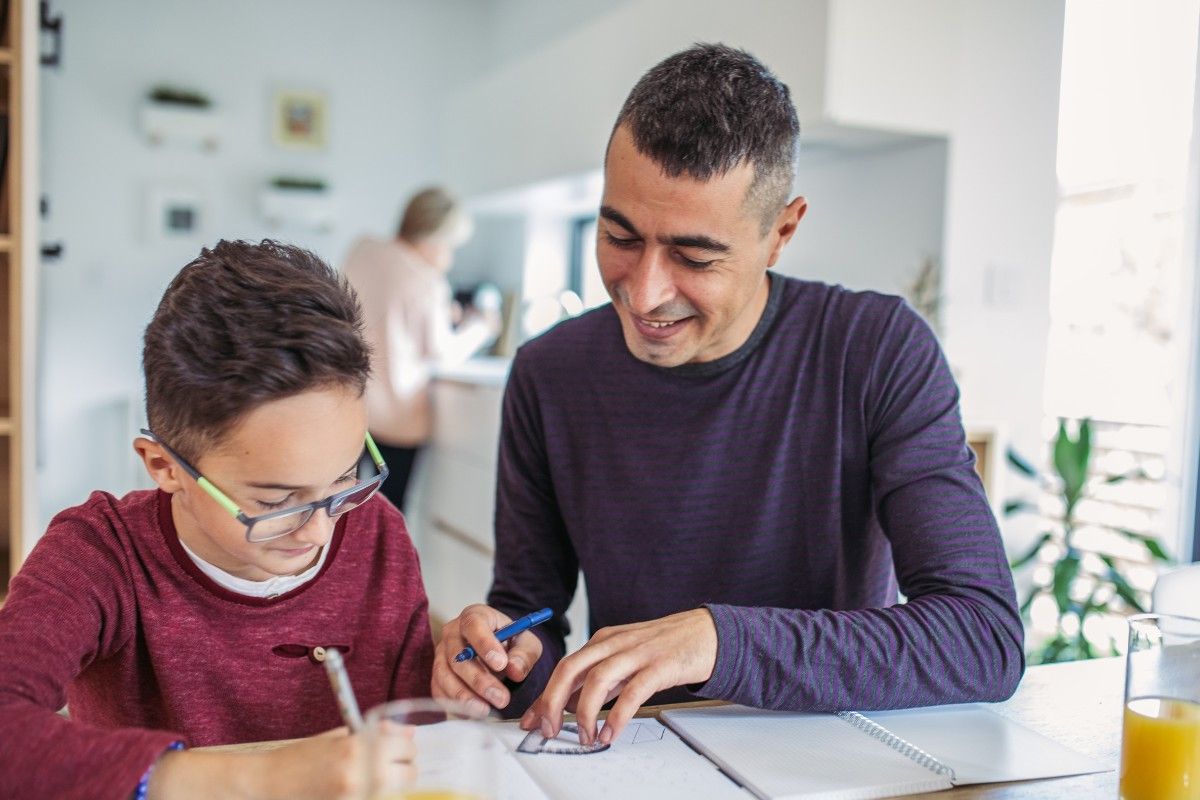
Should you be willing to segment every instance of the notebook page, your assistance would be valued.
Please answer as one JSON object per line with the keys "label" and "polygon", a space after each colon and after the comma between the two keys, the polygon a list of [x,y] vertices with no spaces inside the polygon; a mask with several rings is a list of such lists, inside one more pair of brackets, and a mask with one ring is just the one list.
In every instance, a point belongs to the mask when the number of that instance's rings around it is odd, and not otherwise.
{"label": "notebook page", "polygon": [[1042,735],[979,704],[963,704],[881,712],[863,712],[867,717],[896,735],[918,746],[955,770],[955,785],[1045,778],[1108,771],[1110,767]]}
{"label": "notebook page", "polygon": [[672,731],[653,719],[634,719],[629,723],[613,746],[602,752],[580,755],[517,753],[516,749],[526,734],[514,722],[497,725],[498,735],[512,759],[534,780],[543,795],[554,800],[703,800],[750,800],[751,796],[718,770],[716,766],[690,748]]}
{"label": "notebook page", "polygon": [[[456,726],[461,723],[451,721],[438,724],[418,726],[414,733],[416,747],[425,755],[424,770],[427,775],[435,775],[443,772],[452,776],[461,769],[460,754],[451,746],[459,735]],[[496,761],[496,800],[551,800],[516,762],[508,748],[501,741]]]}
{"label": "notebook page", "polygon": [[734,705],[709,708],[666,710],[661,715],[668,725],[761,798],[772,800],[865,800],[951,788],[949,780],[912,761],[833,715],[766,711]]}

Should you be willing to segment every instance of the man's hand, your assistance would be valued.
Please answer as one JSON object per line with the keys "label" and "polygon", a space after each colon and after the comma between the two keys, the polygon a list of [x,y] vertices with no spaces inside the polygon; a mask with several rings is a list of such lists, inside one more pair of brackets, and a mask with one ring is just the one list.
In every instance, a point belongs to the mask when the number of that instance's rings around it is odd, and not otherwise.
{"label": "man's hand", "polygon": [[[491,706],[501,710],[511,702],[511,695],[497,675],[502,675],[514,681],[523,681],[542,654],[542,643],[534,633],[526,631],[502,644],[495,639],[494,632],[513,621],[500,611],[485,605],[477,604],[468,607],[455,619],[444,625],[441,640],[436,647],[431,686],[433,697],[462,701],[482,712]],[[457,663],[454,659],[469,644],[478,653],[474,659]]]}
{"label": "man's hand", "polygon": [[610,710],[599,736],[600,743],[613,742],[640,706],[657,692],[680,685],[703,683],[710,678],[715,664],[717,648],[716,630],[711,614],[702,608],[646,622],[601,629],[578,651],[566,657],[559,663],[542,695],[520,720],[524,730],[539,728],[543,736],[554,737],[561,729],[564,711],[573,701],[582,744],[590,744],[596,741],[597,718],[602,706],[614,697],[621,696]]}
{"label": "man's hand", "polygon": [[[268,800],[287,798],[293,800],[338,798],[344,800],[361,797],[367,788],[363,785],[363,737],[349,735],[344,727],[321,735],[304,739],[264,752],[207,752],[202,749],[170,752],[160,758],[152,774],[148,795],[153,800],[182,800],[214,797]],[[382,752],[373,765],[376,783],[380,785],[399,785],[411,772],[415,749],[411,727],[397,726],[378,739]]]}

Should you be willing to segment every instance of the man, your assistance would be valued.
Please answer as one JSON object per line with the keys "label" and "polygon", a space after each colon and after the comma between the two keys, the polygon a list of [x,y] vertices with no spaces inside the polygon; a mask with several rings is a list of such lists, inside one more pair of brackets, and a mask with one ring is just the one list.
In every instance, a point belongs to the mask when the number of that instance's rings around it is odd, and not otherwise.
{"label": "man", "polygon": [[[435,658],[433,692],[524,713],[522,727],[557,734],[564,709],[575,708],[583,742],[611,741],[644,702],[715,698],[769,708],[807,710],[874,709],[1008,697],[1023,674],[1022,629],[1000,537],[965,443],[953,380],[932,332],[902,300],[769,274],[807,209],[802,196],[789,200],[799,127],[787,88],[750,55],[719,45],[699,45],[666,59],[639,80],[620,113],[608,146],[597,248],[598,263],[613,304],[560,325],[522,348],[514,361],[504,403],[497,496],[495,580],[486,606],[471,606],[445,627]],[[563,613],[575,590],[578,568],[586,576],[593,639],[563,659]],[[543,606],[554,608],[555,621],[500,646],[491,633],[512,618]],[[452,657],[469,642],[483,658],[455,664]],[[597,733],[597,712],[616,697],[605,726]]]}
{"label": "man", "polygon": [[381,491],[403,511],[409,482],[419,452],[432,434],[432,415],[429,385],[435,367],[459,363],[493,339],[499,328],[498,315],[468,314],[457,328],[452,327],[451,290],[447,277],[455,252],[471,235],[471,221],[455,198],[440,187],[429,187],[414,194],[406,205],[395,238],[388,240],[364,237],[356,242],[341,268],[359,295],[364,315],[365,332],[373,350],[372,376],[366,391],[370,430],[392,472]]}

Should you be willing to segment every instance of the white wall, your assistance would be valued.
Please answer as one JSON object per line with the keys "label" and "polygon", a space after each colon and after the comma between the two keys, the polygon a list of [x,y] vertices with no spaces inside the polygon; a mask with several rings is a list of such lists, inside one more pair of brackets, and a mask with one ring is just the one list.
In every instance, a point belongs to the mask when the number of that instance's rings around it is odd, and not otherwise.
{"label": "white wall", "polygon": [[[40,531],[55,510],[82,501],[91,489],[127,490],[135,475],[127,434],[130,417],[141,419],[140,336],[169,278],[197,253],[202,242],[159,243],[146,236],[144,194],[162,183],[183,184],[203,192],[210,215],[204,239],[275,236],[299,242],[336,262],[358,232],[391,232],[402,197],[419,184],[442,177],[442,139],[437,128],[438,102],[450,87],[483,69],[483,2],[352,0],[331,4],[317,0],[193,1],[180,0],[58,0],[54,9],[64,16],[64,61],[59,69],[41,69],[42,188],[52,203],[42,238],[64,241],[65,257],[43,265],[40,457]],[[208,93],[226,120],[227,135],[216,153],[146,145],[135,124],[137,104],[151,86],[164,81]],[[335,229],[326,234],[265,228],[255,215],[255,191],[266,179],[283,172],[328,178],[337,197]],[[271,142],[268,113],[273,90],[282,87],[326,91],[332,120],[328,149],[315,154],[278,150]]]}
{"label": "white wall", "polygon": [[[1001,3],[988,0],[835,0],[831,12],[829,104],[832,116],[842,123],[921,131],[943,131],[949,136],[943,278],[943,341],[961,386],[963,415],[976,423],[993,424],[1024,454],[1040,452],[1046,341],[1049,324],[1049,274],[1057,200],[1056,155],[1064,0],[1017,0]],[[1010,548],[1019,548],[1030,533],[1017,521],[1003,523]]]}
{"label": "white wall", "polygon": [[922,261],[928,257],[941,259],[947,148],[945,141],[931,140],[872,151],[845,154],[835,158],[801,159],[794,191],[808,199],[809,209],[775,269],[779,272],[803,278],[841,284],[854,289],[870,289],[900,294],[914,279]]}
{"label": "white wall", "polygon": [[[1023,0],[998,4],[977,0],[963,5],[947,187],[945,314],[946,346],[962,385],[964,415],[976,419],[1002,422],[1016,447],[1029,455],[1040,451],[1046,340],[1049,324],[1049,277],[1058,189],[1055,169],[1063,21],[1063,0]],[[1006,533],[1021,538],[1010,524]]]}
{"label": "white wall", "polygon": [[452,183],[472,195],[599,168],[611,126],[630,88],[647,69],[667,55],[699,41],[720,41],[752,51],[790,85],[803,125],[820,117],[823,109],[826,0],[760,0],[732,3],[722,0],[694,0],[683,5],[675,0],[633,0],[611,8],[607,14],[582,13],[575,28],[562,23],[563,35],[543,43],[532,43],[523,54],[495,67],[451,95],[445,117],[448,174]]}

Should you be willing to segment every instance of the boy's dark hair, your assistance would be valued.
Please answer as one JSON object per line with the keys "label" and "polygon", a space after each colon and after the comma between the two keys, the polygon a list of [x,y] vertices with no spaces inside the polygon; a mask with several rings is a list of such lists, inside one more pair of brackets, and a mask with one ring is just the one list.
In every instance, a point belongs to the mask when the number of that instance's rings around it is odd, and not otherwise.
{"label": "boy's dark hair", "polygon": [[195,460],[246,414],[263,403],[314,389],[341,385],[362,393],[370,371],[370,349],[363,336],[361,311],[356,296],[347,281],[317,256],[305,249],[270,240],[254,243],[222,240],[184,267],[170,283],[144,335],[143,366],[146,384],[146,412],[151,431],[189,460]]}
{"label": "boy's dark hair", "polygon": [[761,215],[764,235],[786,202],[793,182],[800,127],[788,88],[749,53],[720,44],[697,44],[664,60],[647,72],[632,89],[619,114],[613,130],[626,125],[639,152],[653,159],[670,178],[684,174],[703,182],[748,162],[756,169],[745,203],[749,211]]}

